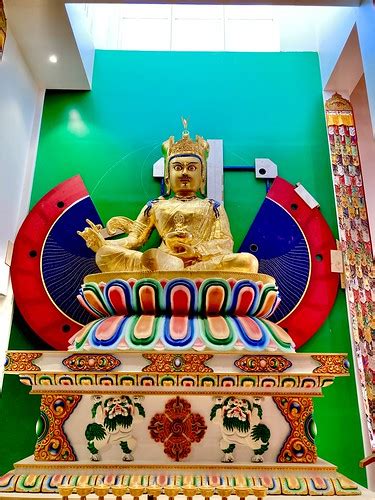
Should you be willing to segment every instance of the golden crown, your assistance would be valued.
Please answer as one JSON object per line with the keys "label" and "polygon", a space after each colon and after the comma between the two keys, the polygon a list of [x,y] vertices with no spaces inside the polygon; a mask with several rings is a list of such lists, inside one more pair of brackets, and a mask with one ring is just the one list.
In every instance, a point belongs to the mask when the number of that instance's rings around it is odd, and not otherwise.
{"label": "golden crown", "polygon": [[209,147],[207,141],[200,136],[196,135],[195,141],[190,138],[188,131],[184,131],[182,137],[178,142],[174,142],[174,136],[170,137],[168,141],[167,156],[169,161],[173,156],[180,155],[189,155],[191,154],[199,156],[203,163],[205,163],[208,156]]}
{"label": "golden crown", "polygon": [[170,136],[168,140],[163,143],[162,147],[162,151],[166,161],[167,166],[172,157],[180,155],[197,155],[201,160],[203,165],[205,166],[209,151],[209,143],[202,137],[197,134],[195,140],[191,139],[189,132],[187,129],[187,120],[182,117],[182,121],[184,128],[181,139],[175,143],[174,136]]}

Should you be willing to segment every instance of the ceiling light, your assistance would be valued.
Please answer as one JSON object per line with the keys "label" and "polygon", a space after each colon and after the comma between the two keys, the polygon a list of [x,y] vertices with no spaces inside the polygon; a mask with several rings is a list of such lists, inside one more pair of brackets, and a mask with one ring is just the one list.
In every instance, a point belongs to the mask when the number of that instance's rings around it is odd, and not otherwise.
{"label": "ceiling light", "polygon": [[49,62],[53,63],[57,63],[58,59],[56,55],[53,54],[49,56]]}

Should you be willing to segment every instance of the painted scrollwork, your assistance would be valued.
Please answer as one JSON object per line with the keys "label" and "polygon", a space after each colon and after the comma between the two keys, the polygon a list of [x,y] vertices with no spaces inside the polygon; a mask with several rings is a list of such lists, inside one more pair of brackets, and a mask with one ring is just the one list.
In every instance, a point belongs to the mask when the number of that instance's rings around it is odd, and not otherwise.
{"label": "painted scrollwork", "polygon": [[28,352],[12,352],[10,351],[6,353],[6,358],[4,367],[4,371],[10,372],[33,371],[40,371],[40,367],[39,367],[32,362],[42,356],[42,353]]}
{"label": "painted scrollwork", "polygon": [[63,360],[62,362],[69,370],[76,371],[80,371],[106,372],[111,371],[117,367],[121,364],[120,360],[114,356],[110,354],[73,354]]}
{"label": "painted scrollwork", "polygon": [[276,372],[280,373],[288,369],[292,365],[291,361],[280,355],[245,355],[240,358],[234,362],[235,366],[245,372],[249,372],[253,373],[260,372]]}
{"label": "painted scrollwork", "polygon": [[83,396],[77,395],[43,394],[40,409],[40,416],[37,423],[37,442],[35,447],[34,456],[35,460],[44,461],[76,461],[76,456],[74,450],[67,437],[64,431],[63,426],[65,422],[70,416],[80,401]]}
{"label": "painted scrollwork", "polygon": [[319,363],[319,366],[314,369],[312,373],[319,373],[341,375],[341,374],[345,375],[349,373],[349,362],[346,355],[336,354],[338,355],[328,355],[320,354],[310,356]]}
{"label": "painted scrollwork", "polygon": [[292,397],[276,396],[272,398],[291,428],[291,431],[286,440],[277,458],[277,462],[286,463],[315,463],[317,459],[317,453],[314,441],[316,433],[315,423],[313,419],[313,405],[311,397]]}
{"label": "painted scrollwork", "polygon": [[204,373],[213,372],[212,368],[206,366],[205,362],[212,358],[213,356],[209,354],[194,354],[190,353],[166,354],[151,354],[147,353],[142,356],[152,363],[142,369],[143,372],[147,372],[168,373],[172,372],[193,373]]}

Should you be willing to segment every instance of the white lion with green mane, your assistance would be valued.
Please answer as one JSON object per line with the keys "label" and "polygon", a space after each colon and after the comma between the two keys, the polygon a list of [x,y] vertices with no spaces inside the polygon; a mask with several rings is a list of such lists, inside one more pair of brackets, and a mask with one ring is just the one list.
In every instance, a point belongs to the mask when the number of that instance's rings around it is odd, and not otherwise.
{"label": "white lion with green mane", "polygon": [[263,412],[258,398],[243,399],[238,397],[234,397],[220,398],[216,398],[216,403],[211,410],[210,419],[215,423],[220,425],[222,437],[220,443],[220,447],[224,454],[222,458],[222,462],[234,462],[234,457],[233,452],[237,444],[244,445],[254,452],[251,457],[251,462],[263,462],[262,456],[269,446],[270,432],[269,428],[261,422]]}
{"label": "white lion with green mane", "polygon": [[138,419],[145,416],[145,411],[138,398],[134,397],[133,399],[125,395],[113,395],[109,396],[95,396],[93,405],[91,411],[93,422],[87,425],[85,432],[85,436],[87,440],[87,447],[91,455],[91,460],[96,461],[102,460],[99,451],[107,445],[112,446],[118,443],[123,453],[123,461],[130,461],[135,460],[132,453],[136,446],[136,441],[133,436],[134,422]]}

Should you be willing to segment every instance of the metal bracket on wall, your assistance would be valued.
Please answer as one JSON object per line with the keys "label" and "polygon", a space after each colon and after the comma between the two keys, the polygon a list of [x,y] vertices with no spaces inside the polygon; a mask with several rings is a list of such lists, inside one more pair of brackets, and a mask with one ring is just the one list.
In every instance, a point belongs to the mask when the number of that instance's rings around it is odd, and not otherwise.
{"label": "metal bracket on wall", "polygon": [[340,248],[340,242],[336,239],[337,250],[332,250],[330,251],[331,261],[331,272],[340,274],[340,287],[345,290],[345,278],[344,269],[343,254]]}
{"label": "metal bracket on wall", "polygon": [[319,207],[319,204],[316,199],[312,196],[302,184],[298,182],[296,185],[295,191],[311,209],[316,208],[314,207]]}

